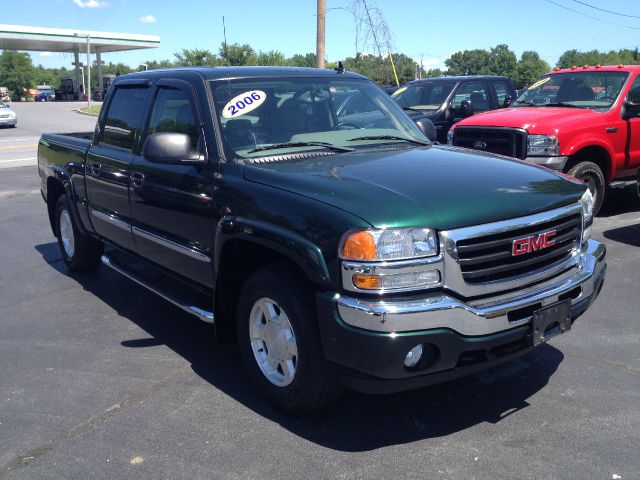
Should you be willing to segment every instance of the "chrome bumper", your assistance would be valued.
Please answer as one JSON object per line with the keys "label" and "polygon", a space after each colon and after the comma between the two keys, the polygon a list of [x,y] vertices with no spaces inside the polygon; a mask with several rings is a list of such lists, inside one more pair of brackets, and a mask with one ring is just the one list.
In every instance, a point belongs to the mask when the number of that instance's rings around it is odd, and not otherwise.
{"label": "chrome bumper", "polygon": [[551,157],[528,157],[523,160],[527,162],[531,163],[542,166],[555,170],[563,171],[565,167],[569,157],[567,156],[553,156]]}
{"label": "chrome bumper", "polygon": [[605,261],[606,245],[591,239],[582,248],[577,264],[566,272],[542,283],[510,293],[467,302],[443,293],[435,293],[409,300],[384,301],[360,299],[343,296],[337,298],[338,312],[343,322],[351,326],[371,331],[391,333],[396,332],[419,331],[438,328],[446,328],[467,336],[487,335],[510,329],[531,322],[531,315],[510,320],[508,314],[532,306],[539,308],[565,299],[567,293],[573,306],[595,299],[599,292],[606,267]]}

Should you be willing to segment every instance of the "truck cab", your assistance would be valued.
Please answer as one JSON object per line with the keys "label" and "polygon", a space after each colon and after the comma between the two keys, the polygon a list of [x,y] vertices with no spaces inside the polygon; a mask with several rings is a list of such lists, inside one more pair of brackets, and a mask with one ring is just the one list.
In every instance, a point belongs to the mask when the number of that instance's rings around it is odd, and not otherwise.
{"label": "truck cab", "polygon": [[456,146],[505,155],[563,172],[584,181],[594,196],[596,212],[600,209],[608,186],[617,187],[634,183],[640,164],[640,66],[603,66],[597,65],[555,70],[543,76],[527,88],[508,109],[480,114],[457,123],[448,134],[448,143]]}

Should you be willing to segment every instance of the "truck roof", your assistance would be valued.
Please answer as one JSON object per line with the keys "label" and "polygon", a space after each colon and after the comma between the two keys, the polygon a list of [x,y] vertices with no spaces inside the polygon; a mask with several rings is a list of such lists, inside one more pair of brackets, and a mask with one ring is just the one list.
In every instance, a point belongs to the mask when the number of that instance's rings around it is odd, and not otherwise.
{"label": "truck roof", "polygon": [[450,76],[432,77],[415,80],[407,83],[435,82],[444,81],[453,81],[457,82],[461,81],[486,80],[508,80],[508,77],[504,76],[484,75],[470,75],[468,76]]}
{"label": "truck roof", "polygon": [[564,73],[580,71],[618,71],[631,72],[640,71],[640,65],[598,65],[594,66],[575,66],[570,68],[562,69],[554,69],[550,73]]}
{"label": "truck roof", "polygon": [[222,67],[183,67],[164,69],[142,71],[120,76],[118,79],[134,76],[159,76],[168,72],[177,73],[194,73],[200,76],[205,80],[213,80],[233,78],[270,77],[328,77],[335,78],[337,75],[348,78],[357,78],[364,79],[368,78],[354,72],[345,71],[340,73],[334,69],[325,69],[302,67],[284,67],[262,66],[240,66],[228,67],[224,66]]}

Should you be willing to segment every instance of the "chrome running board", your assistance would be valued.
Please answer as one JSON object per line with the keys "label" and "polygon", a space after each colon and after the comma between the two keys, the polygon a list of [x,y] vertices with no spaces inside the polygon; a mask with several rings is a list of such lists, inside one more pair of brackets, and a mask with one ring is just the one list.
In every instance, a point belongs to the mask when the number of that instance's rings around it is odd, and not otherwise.
{"label": "chrome running board", "polygon": [[188,313],[207,323],[214,323],[214,313],[203,309],[196,306],[190,305],[155,287],[149,283],[137,277],[132,273],[126,270],[126,268],[119,265],[115,262],[107,255],[104,255],[100,258],[103,264],[149,290]]}

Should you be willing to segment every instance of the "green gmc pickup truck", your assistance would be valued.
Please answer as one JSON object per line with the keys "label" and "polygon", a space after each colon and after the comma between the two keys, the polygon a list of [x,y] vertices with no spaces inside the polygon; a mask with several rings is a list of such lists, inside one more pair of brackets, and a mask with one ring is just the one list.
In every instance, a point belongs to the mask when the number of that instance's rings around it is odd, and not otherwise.
{"label": "green gmc pickup truck", "polygon": [[[374,393],[401,391],[468,375],[525,354],[558,333],[566,332],[599,294],[605,275],[605,245],[590,239],[594,199],[584,185],[551,170],[499,156],[431,144],[424,135],[428,127],[415,125],[383,91],[365,77],[342,70],[248,67],[242,68],[193,68],[142,72],[118,77],[111,86],[93,133],[44,134],[39,143],[38,163],[42,192],[62,257],[71,271],[90,271],[104,264],[210,324],[216,339],[237,339],[248,374],[259,392],[278,407],[291,412],[311,411],[335,398],[343,386]],[[338,111],[350,94],[360,98],[361,110]]]}

